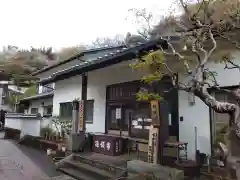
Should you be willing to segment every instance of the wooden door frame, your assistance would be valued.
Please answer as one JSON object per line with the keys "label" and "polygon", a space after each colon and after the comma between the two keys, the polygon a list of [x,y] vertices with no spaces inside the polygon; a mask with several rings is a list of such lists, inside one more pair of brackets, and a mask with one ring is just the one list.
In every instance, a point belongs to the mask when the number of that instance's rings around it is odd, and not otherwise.
{"label": "wooden door frame", "polygon": [[[120,104],[122,105],[127,104],[131,104],[131,103],[136,105],[137,102],[136,99],[125,99],[119,100],[121,99],[115,100],[108,100],[108,88],[112,87],[121,86],[125,86],[131,84],[138,84],[140,85],[138,80],[134,81],[130,81],[130,82],[119,83],[113,84],[106,87],[106,95],[105,112],[105,133],[107,134],[109,129],[108,126],[108,108],[109,104]],[[177,132],[175,132],[177,141],[179,141],[179,93],[178,89],[172,87],[172,89],[170,90],[173,96],[173,99],[171,103],[171,108],[172,122],[174,117],[174,126],[176,126],[172,129]],[[172,103],[173,102],[175,103]],[[170,137],[170,134],[169,135]]]}

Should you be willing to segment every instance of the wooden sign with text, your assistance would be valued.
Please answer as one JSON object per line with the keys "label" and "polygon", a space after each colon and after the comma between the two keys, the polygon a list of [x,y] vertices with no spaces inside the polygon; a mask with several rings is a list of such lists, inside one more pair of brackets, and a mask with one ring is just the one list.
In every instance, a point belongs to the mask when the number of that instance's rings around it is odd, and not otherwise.
{"label": "wooden sign with text", "polygon": [[158,140],[159,130],[158,128],[154,128],[152,125],[151,128],[149,130],[149,137],[148,152],[148,162],[151,163],[157,164],[158,162]]}
{"label": "wooden sign with text", "polygon": [[79,103],[79,130],[82,131],[84,130],[84,102],[82,99]]}
{"label": "wooden sign with text", "polygon": [[160,125],[160,114],[159,109],[160,111],[159,102],[158,100],[152,100],[151,103],[151,111],[152,125],[155,127],[159,127]]}

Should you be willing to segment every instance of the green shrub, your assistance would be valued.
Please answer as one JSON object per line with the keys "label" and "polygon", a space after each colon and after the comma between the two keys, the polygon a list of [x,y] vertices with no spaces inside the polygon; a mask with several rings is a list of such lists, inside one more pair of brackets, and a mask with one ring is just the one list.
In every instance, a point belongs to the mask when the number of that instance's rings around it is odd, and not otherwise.
{"label": "green shrub", "polygon": [[43,136],[47,134],[49,135],[54,133],[53,130],[49,127],[45,127],[41,128],[40,132],[41,136]]}
{"label": "green shrub", "polygon": [[215,143],[218,144],[220,142],[224,143],[225,145],[226,141],[226,137],[228,133],[229,129],[228,125],[223,126],[220,130],[219,129],[216,133],[216,139]]}

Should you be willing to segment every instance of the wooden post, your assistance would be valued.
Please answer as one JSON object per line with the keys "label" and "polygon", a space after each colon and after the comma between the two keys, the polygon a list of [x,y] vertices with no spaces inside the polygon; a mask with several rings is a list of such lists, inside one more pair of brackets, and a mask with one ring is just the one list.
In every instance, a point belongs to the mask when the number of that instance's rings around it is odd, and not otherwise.
{"label": "wooden post", "polygon": [[151,160],[151,163],[157,164],[161,164],[163,163],[162,160],[163,154],[164,144],[167,140],[169,135],[168,134],[168,112],[169,114],[168,109],[167,103],[158,101],[159,100],[152,100],[151,103],[151,112],[152,122],[152,126],[149,132],[149,149],[148,154]]}
{"label": "wooden post", "polygon": [[79,131],[84,131],[84,102],[81,100],[79,104]]}
{"label": "wooden post", "polygon": [[159,145],[158,147],[159,141],[158,143],[159,137],[159,131],[160,123],[159,106],[159,101],[155,100],[151,101],[151,111],[152,125],[149,131],[149,138],[148,155],[148,159],[149,163],[152,163],[157,164],[160,157],[158,157],[159,155]]}
{"label": "wooden post", "polygon": [[50,133],[46,132],[45,139],[48,140],[49,138],[49,134]]}
{"label": "wooden post", "polygon": [[86,124],[85,120],[86,114],[86,110],[85,106],[86,108],[87,98],[87,92],[88,78],[86,73],[83,73],[82,76],[82,91],[81,98],[82,102],[81,100],[82,105],[81,103],[82,107],[81,108],[82,112],[82,116],[80,120],[80,131],[85,131],[86,129]]}

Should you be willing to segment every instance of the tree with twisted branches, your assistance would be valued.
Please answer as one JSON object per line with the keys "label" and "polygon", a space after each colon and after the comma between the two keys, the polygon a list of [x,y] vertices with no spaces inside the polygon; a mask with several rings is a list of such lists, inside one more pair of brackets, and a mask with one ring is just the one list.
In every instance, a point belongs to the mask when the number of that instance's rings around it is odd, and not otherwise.
{"label": "tree with twisted branches", "polygon": [[37,49],[32,47],[32,48],[28,50],[20,49],[17,47],[13,46],[9,46],[3,50],[4,51],[0,53],[1,54],[0,59],[0,71],[1,75],[5,75],[8,80],[12,81],[12,83],[18,86],[29,86],[35,83],[36,79],[35,77],[31,76],[31,73],[42,68],[48,64],[48,61],[52,61],[55,60],[54,53],[52,52],[52,48],[43,48]]}
{"label": "tree with twisted branches", "polygon": [[[140,58],[136,63],[132,64],[133,67],[138,69],[143,68],[148,70],[149,74],[143,77],[143,81],[150,83],[161,80],[166,75],[171,76],[175,87],[188,93],[192,93],[208,106],[216,112],[230,115],[232,124],[230,131],[229,142],[228,146],[231,155],[231,144],[238,144],[240,148],[240,125],[240,86],[233,90],[220,88],[215,72],[206,65],[214,59],[219,59],[219,63],[225,64],[225,69],[234,69],[236,68],[240,70],[240,66],[232,59],[231,54],[240,48],[237,38],[239,34],[240,24],[240,0],[200,0],[192,2],[181,0],[177,1],[183,11],[181,16],[170,15],[161,20],[160,23],[151,30],[150,35],[151,39],[161,38],[165,39],[168,45],[168,50],[164,50],[160,45],[158,50],[151,52],[145,56]],[[207,89],[211,87],[230,95],[236,100],[236,103],[224,102],[218,101]],[[176,81],[178,73],[186,75],[188,80],[187,82]],[[138,93],[143,97],[154,98],[151,92],[151,97],[143,92]],[[228,43],[226,47],[226,42]]]}

